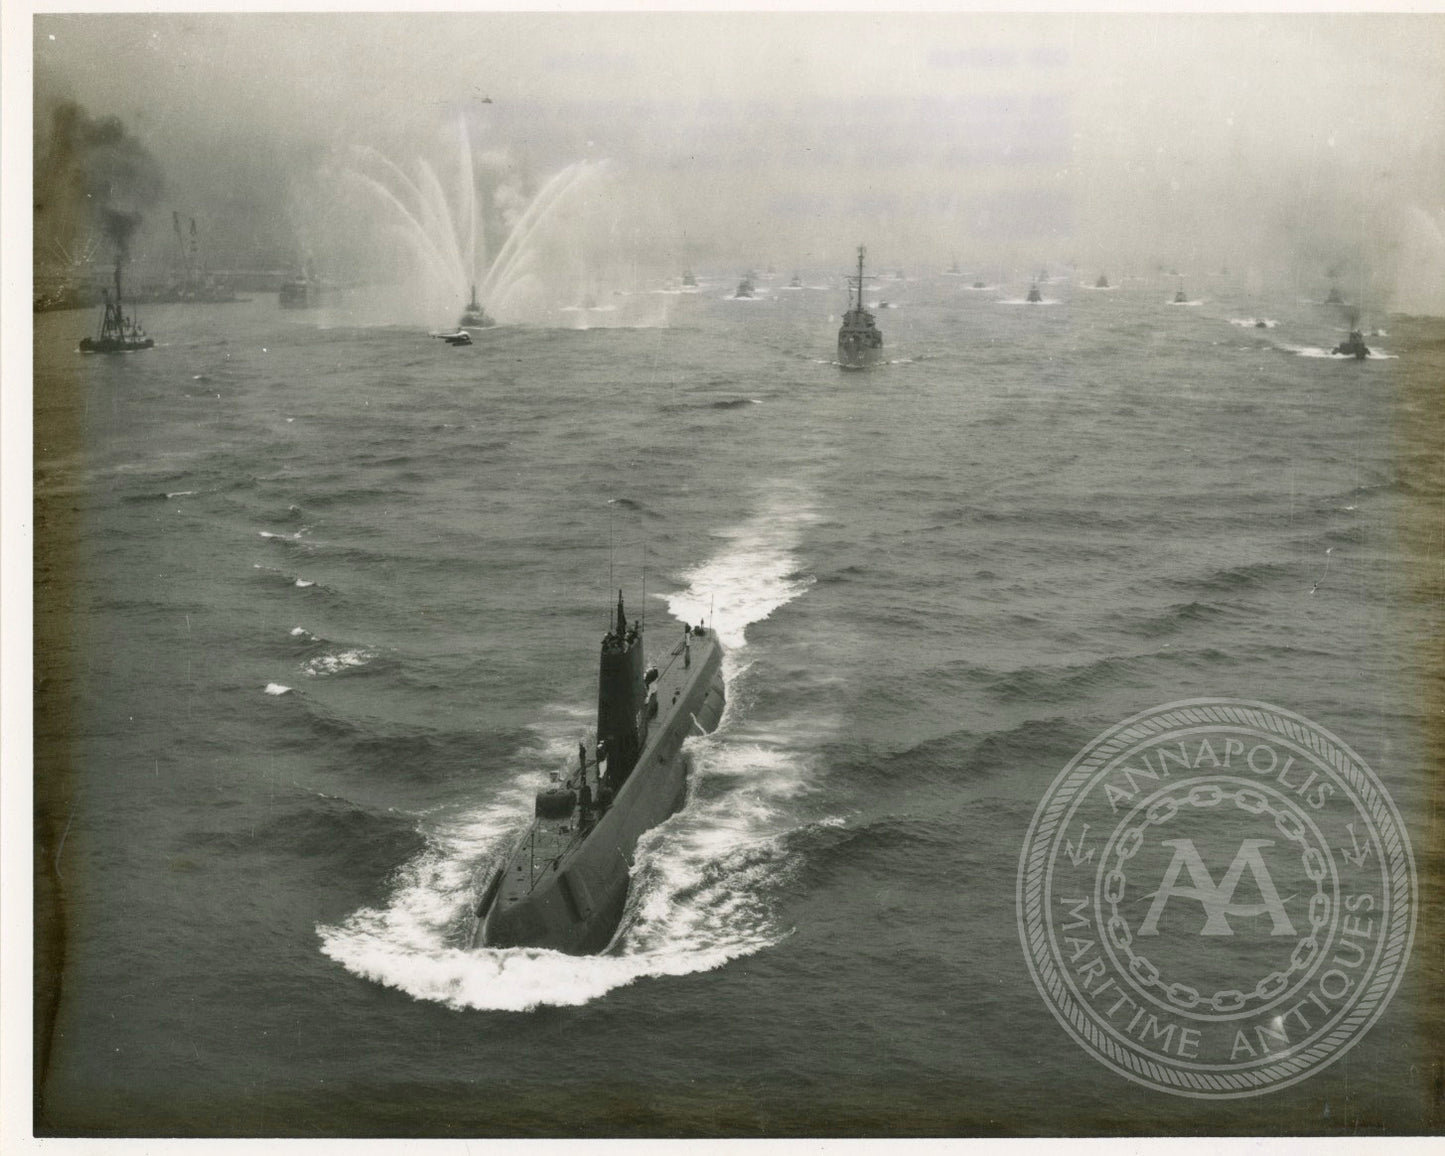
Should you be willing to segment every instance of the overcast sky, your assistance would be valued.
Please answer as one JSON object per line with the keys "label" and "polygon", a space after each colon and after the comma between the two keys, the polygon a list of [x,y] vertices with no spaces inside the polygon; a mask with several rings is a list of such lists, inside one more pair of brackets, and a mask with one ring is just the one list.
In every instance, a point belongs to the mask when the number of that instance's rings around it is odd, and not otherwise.
{"label": "overcast sky", "polygon": [[114,115],[155,155],[166,178],[158,215],[168,222],[171,208],[204,217],[231,250],[285,248],[291,199],[317,169],[355,144],[371,144],[402,163],[443,150],[458,119],[532,188],[570,161],[610,159],[647,228],[646,258],[834,267],[863,239],[884,265],[1036,265],[1074,259],[1087,268],[1260,266],[1269,277],[1349,266],[1383,292],[1412,292],[1409,265],[1427,263],[1445,220],[1445,16],[1042,16],[838,14],[534,14],[40,16],[34,25],[38,148],[54,101],[75,99],[93,116]]}

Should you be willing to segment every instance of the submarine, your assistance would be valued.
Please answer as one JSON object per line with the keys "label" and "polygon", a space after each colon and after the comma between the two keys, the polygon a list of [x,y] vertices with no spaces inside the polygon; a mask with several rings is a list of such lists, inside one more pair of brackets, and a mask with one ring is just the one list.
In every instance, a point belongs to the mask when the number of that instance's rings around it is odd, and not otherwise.
{"label": "submarine", "polygon": [[533,819],[503,860],[494,866],[480,892],[472,948],[540,947],[574,955],[595,954],[608,946],[620,922],[628,893],[633,855],[640,836],[683,808],[687,787],[686,762],[681,749],[685,738],[715,731],[725,707],[721,644],[708,626],[683,624],[683,632],[652,667],[645,665],[641,622],[628,623],[620,590],[615,620],[601,643],[595,747],[590,761],[585,743],[579,745],[577,766],[536,795]]}

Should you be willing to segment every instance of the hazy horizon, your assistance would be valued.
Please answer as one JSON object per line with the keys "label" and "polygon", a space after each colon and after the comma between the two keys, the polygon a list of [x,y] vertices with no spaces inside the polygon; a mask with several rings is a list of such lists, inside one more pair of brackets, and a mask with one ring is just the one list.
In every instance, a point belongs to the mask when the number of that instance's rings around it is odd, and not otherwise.
{"label": "hazy horizon", "polygon": [[[1445,19],[1435,15],[1308,15],[596,14],[45,15],[35,18],[36,176],[51,144],[54,108],[72,100],[95,122],[113,116],[158,165],[163,187],[137,205],[139,259],[165,252],[173,213],[197,218],[213,261],[233,264],[290,262],[321,246],[334,262],[377,275],[375,231],[336,190],[336,174],[368,147],[412,174],[422,159],[440,175],[455,163],[459,124],[466,125],[494,253],[507,226],[549,177],[576,162],[606,162],[614,251],[651,272],[711,264],[835,270],[865,240],[880,268],[1023,270],[1075,261],[1082,271],[1216,273],[1223,265],[1264,285],[1322,286],[1332,271],[1371,308],[1445,313]],[[37,211],[37,257],[47,260],[47,230]]]}

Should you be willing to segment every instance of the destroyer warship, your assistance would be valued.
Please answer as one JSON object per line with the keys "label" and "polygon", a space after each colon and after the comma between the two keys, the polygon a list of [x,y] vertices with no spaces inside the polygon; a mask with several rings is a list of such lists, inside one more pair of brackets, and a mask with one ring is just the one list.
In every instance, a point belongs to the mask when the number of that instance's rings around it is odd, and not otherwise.
{"label": "destroyer warship", "polygon": [[620,590],[614,623],[601,642],[596,743],[590,759],[585,744],[579,746],[577,767],[536,795],[533,820],[504,860],[493,867],[480,892],[473,948],[535,947],[577,955],[600,952],[612,940],[624,910],[634,849],[641,835],[683,807],[686,791],[686,765],[680,749],[685,738],[715,730],[726,703],[721,669],[722,649],[711,628],[688,625],[656,666],[645,667],[641,623],[628,624]]}
{"label": "destroyer warship", "polygon": [[89,353],[107,353],[128,352],[152,348],[155,343],[134,319],[124,316],[122,305],[121,261],[118,257],[114,274],[115,294],[113,302],[108,291],[104,291],[104,314],[100,333],[97,338],[85,337],[79,342],[79,351]]}
{"label": "destroyer warship", "polygon": [[[863,307],[864,264],[865,248],[860,245],[858,249],[858,273],[848,277],[850,296],[850,307],[843,317],[843,322],[838,334],[838,363],[845,368],[864,368],[874,365],[880,360],[883,341],[881,330],[876,326],[874,316]],[[856,288],[856,299],[851,295]]]}

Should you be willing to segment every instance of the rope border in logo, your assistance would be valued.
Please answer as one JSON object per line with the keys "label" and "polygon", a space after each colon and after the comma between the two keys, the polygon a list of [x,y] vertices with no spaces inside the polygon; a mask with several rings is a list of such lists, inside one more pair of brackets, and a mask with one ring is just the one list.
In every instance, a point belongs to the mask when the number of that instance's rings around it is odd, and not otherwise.
{"label": "rope border in logo", "polygon": [[[1417,884],[1413,856],[1403,820],[1384,786],[1358,755],[1328,730],[1288,710],[1257,701],[1209,698],[1166,703],[1125,720],[1094,739],[1055,778],[1037,808],[1021,850],[1016,890],[1018,928],[1029,972],[1052,1014],[1079,1045],[1117,1073],[1150,1088],[1191,1098],[1224,1099],[1261,1095],[1303,1080],[1345,1054],[1379,1017],[1400,984],[1415,936]],[[1287,740],[1311,752],[1351,789],[1354,800],[1377,833],[1387,883],[1389,914],[1373,976],[1346,1016],[1323,1040],[1273,1063],[1231,1073],[1195,1070],[1160,1062],[1124,1047],[1104,1031],[1073,998],[1049,951],[1045,894],[1059,834],[1074,801],[1097,772],[1126,750],[1177,729],[1198,728],[1243,728]]]}

